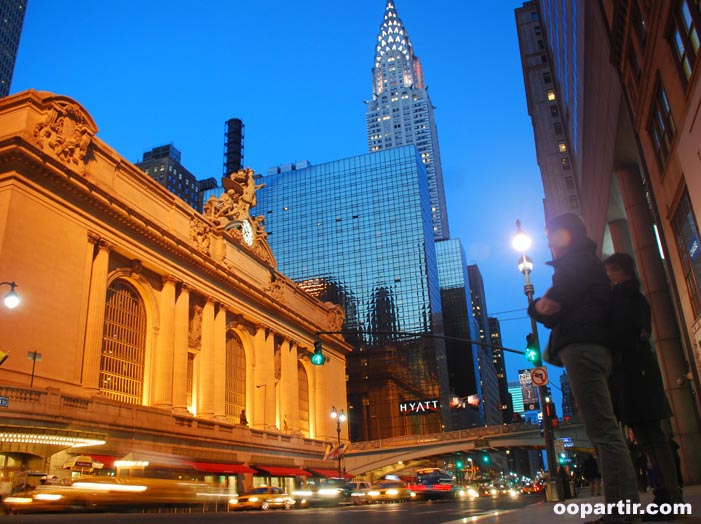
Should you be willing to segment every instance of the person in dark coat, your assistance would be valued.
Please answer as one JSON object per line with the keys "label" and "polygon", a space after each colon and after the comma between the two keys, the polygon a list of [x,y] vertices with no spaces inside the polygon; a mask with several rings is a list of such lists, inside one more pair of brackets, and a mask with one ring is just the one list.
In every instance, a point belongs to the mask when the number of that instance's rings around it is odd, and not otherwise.
{"label": "person in dark coat", "polygon": [[631,429],[636,440],[653,466],[653,485],[654,502],[659,504],[683,502],[671,441],[662,428],[661,420],[670,418],[672,414],[665,392],[660,369],[650,343],[651,325],[651,312],[649,304],[640,290],[640,283],[635,275],[635,265],[632,257],[624,253],[616,253],[603,261],[612,286],[611,323],[610,334],[612,347],[616,356],[611,382],[615,411],[620,421]]}
{"label": "person in dark coat", "polygon": [[596,458],[592,455],[589,455],[582,465],[582,474],[589,484],[590,492],[590,496],[601,496],[601,476]]}
{"label": "person in dark coat", "polygon": [[[614,413],[609,386],[609,378],[613,364],[611,352],[607,346],[607,320],[611,289],[603,264],[596,254],[596,245],[588,236],[584,225],[579,216],[570,213],[553,218],[547,225],[546,232],[553,259],[550,263],[554,268],[551,286],[542,297],[529,306],[528,314],[551,330],[547,351],[561,360],[564,365],[587,434],[599,457],[606,503],[630,502],[639,503],[639,496],[635,475],[626,444]],[[640,522],[640,516],[613,514],[600,518],[601,522]]]}

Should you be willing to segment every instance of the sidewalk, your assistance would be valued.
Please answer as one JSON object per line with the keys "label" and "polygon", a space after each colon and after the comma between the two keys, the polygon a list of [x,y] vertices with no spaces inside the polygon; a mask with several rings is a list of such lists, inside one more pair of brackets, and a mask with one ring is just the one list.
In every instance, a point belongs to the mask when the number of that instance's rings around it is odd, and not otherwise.
{"label": "sidewalk", "polygon": [[[517,510],[503,511],[497,511],[487,514],[465,519],[464,522],[484,524],[543,524],[547,523],[566,524],[582,524],[587,521],[596,520],[601,515],[590,515],[583,519],[579,514],[575,515],[558,515],[553,511],[557,502],[546,502],[542,501]],[[685,503],[691,504],[691,515],[678,516],[673,520],[665,520],[660,522],[670,522],[682,524],[701,524],[701,485],[685,486],[684,491]],[[564,505],[575,504],[595,504],[604,502],[603,497],[587,497],[582,496],[564,501]],[[652,494],[641,494],[641,504],[645,505],[652,502]],[[587,496],[587,489],[580,493]],[[645,515],[641,515],[643,522],[645,522]]]}

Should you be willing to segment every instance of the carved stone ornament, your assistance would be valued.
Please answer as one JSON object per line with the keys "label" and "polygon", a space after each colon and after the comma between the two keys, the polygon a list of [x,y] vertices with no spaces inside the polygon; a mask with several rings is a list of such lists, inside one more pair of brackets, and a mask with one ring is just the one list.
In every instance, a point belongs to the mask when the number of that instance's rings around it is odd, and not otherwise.
{"label": "carved stone ornament", "polygon": [[41,121],[35,126],[33,135],[38,146],[68,165],[78,167],[83,172],[96,129],[83,109],[78,105],[67,100],[55,100],[50,100],[50,107],[45,113]]}
{"label": "carved stone ornament", "polygon": [[204,254],[209,254],[210,241],[210,228],[206,223],[196,217],[192,217],[190,224],[190,239],[193,243],[198,251]]}
{"label": "carved stone ornament", "polygon": [[328,312],[328,318],[330,327],[330,331],[341,331],[345,317],[345,313],[342,307],[339,305],[328,302],[327,301],[326,305],[333,305],[332,309]]}
{"label": "carved stone ornament", "polygon": [[261,228],[259,224],[254,224],[249,212],[256,204],[255,192],[266,184],[256,185],[253,170],[246,168],[222,178],[222,184],[225,191],[220,197],[212,197],[204,204],[204,216],[212,221],[217,229],[221,229],[231,233],[232,238],[242,241],[249,247],[253,246],[259,236]]}
{"label": "carved stone ornament", "polygon": [[281,300],[284,296],[284,292],[285,284],[280,280],[272,280],[266,287],[266,292],[271,296],[277,300]]}

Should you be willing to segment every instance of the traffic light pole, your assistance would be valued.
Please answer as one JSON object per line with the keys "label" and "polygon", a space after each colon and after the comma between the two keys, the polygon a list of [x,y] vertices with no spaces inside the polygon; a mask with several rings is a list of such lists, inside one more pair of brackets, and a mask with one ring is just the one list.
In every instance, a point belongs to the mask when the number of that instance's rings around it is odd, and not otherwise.
{"label": "traffic light pole", "polygon": [[[564,500],[564,491],[559,480],[554,444],[554,430],[552,420],[547,412],[546,405],[546,398],[548,398],[547,386],[543,385],[538,387],[539,394],[541,402],[541,410],[543,422],[543,429],[545,444],[546,458],[550,475],[550,479],[556,487],[557,500],[561,501]],[[534,287],[531,283],[528,272],[525,272],[526,282],[524,286],[524,292],[527,297],[529,306],[533,303]],[[531,330],[533,338],[537,348],[541,348],[535,319],[531,316]],[[540,351],[534,366],[542,366],[542,359]]]}

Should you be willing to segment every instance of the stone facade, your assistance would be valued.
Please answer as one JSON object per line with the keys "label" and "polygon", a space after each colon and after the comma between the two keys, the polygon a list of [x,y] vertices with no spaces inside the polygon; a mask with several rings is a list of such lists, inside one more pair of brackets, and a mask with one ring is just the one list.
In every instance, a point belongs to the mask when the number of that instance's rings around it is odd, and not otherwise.
{"label": "stone facade", "polygon": [[[339,335],[322,335],[327,364],[313,367],[310,360],[317,332],[339,331],[344,316],[340,307],[314,299],[278,271],[261,222],[247,213],[256,197],[252,171],[243,170],[224,181],[225,194],[211,200],[201,215],[97,138],[97,126],[86,110],[70,98],[31,90],[0,100],[0,277],[17,282],[21,306],[1,312],[2,350],[11,354],[0,370],[0,394],[9,400],[1,415],[16,438],[0,438],[0,455],[11,456],[18,469],[45,460],[67,446],[39,444],[20,434],[85,434],[105,441],[104,446],[81,448],[79,452],[119,456],[138,451],[171,454],[197,461],[311,467],[321,467],[326,442],[336,439],[336,423],[328,416],[332,406],[346,409],[345,355],[350,349]],[[30,350],[40,355],[40,361],[24,358]],[[248,426],[239,419],[240,409],[246,410]]]}

